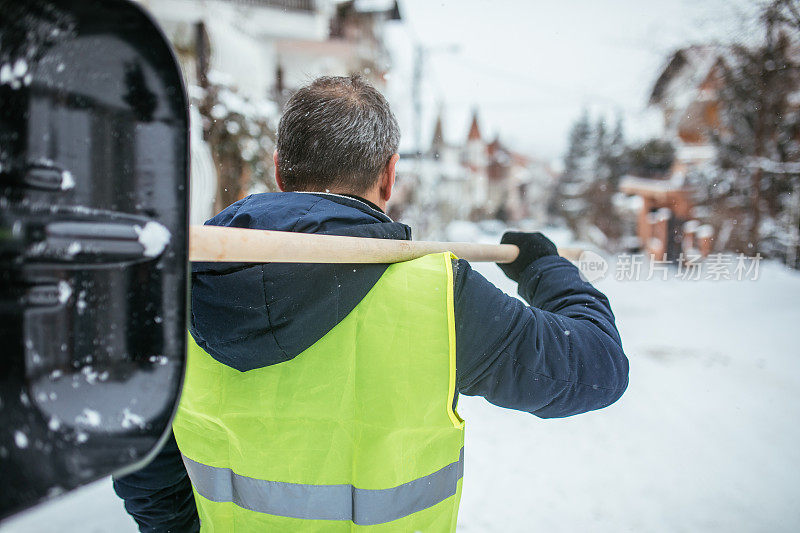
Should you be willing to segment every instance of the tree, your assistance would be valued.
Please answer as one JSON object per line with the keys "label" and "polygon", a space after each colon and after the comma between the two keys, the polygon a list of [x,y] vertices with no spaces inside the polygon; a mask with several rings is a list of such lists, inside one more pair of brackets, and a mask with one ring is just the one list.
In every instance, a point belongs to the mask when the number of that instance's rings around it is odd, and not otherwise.
{"label": "tree", "polygon": [[608,238],[615,239],[620,238],[622,231],[620,219],[614,207],[613,198],[617,191],[620,178],[624,172],[624,158],[625,150],[622,119],[618,116],[614,132],[607,133],[605,118],[600,118],[595,125],[594,142],[594,177],[584,196],[590,207],[589,212],[589,221],[603,232]]}
{"label": "tree", "polygon": [[764,10],[764,18],[768,19],[774,24],[782,24],[788,27],[796,30],[800,30],[800,3],[796,0],[773,0]]}
{"label": "tree", "polygon": [[615,128],[609,143],[609,150],[611,170],[609,177],[613,190],[617,190],[620,179],[627,171],[626,154],[626,144],[624,136],[624,123],[620,114],[617,117]]}
{"label": "tree", "polygon": [[574,231],[578,231],[581,220],[587,213],[588,204],[585,195],[593,178],[595,161],[593,156],[592,131],[588,111],[584,110],[579,118],[573,125],[570,131],[568,148],[564,160],[564,171],[558,183],[552,207],[555,214],[563,217],[569,227]]}
{"label": "tree", "polygon": [[629,171],[634,175],[641,177],[652,178],[661,178],[666,176],[671,169],[675,156],[675,149],[670,141],[659,139],[652,139],[638,145],[627,148],[626,153],[626,158]]}
{"label": "tree", "polygon": [[796,34],[800,21],[798,0],[777,0],[766,6],[761,15],[764,34],[762,43],[753,47],[738,45],[732,47],[729,57],[722,63],[723,83],[720,90],[721,110],[721,129],[712,135],[718,148],[718,164],[728,190],[728,198],[722,200],[729,204],[738,198],[746,205],[744,227],[736,235],[741,251],[785,256],[789,248],[796,247],[791,241],[797,234],[796,205],[800,198],[800,104],[796,99],[800,90],[800,67]]}
{"label": "tree", "polygon": [[218,176],[218,189],[215,201],[215,209],[219,211],[250,193],[255,185],[264,190],[277,190],[274,182],[272,156],[275,145],[275,128],[269,111],[274,107],[257,102],[252,102],[239,94],[222,80],[211,80],[204,92],[204,96],[200,109],[208,114],[203,116],[205,137],[211,149]]}
{"label": "tree", "polygon": [[625,171],[625,160],[626,152],[622,120],[618,117],[613,131],[609,131],[605,117],[599,117],[595,123],[591,123],[588,113],[584,111],[570,130],[568,149],[564,159],[564,170],[557,187],[553,209],[554,213],[562,217],[570,228],[581,238],[589,237],[590,228],[596,227],[609,239],[617,239],[622,235],[621,222],[614,207],[613,198],[618,189],[619,180]]}

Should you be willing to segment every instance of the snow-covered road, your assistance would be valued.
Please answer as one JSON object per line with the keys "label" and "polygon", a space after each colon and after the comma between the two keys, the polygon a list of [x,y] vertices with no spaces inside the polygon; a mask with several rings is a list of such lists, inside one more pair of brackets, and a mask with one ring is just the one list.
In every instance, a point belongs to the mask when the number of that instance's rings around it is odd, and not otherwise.
{"label": "snow-covered road", "polygon": [[[568,419],[544,420],[492,406],[480,398],[461,397],[459,411],[467,421],[466,470],[458,531],[469,532],[589,531],[708,532],[787,532],[800,530],[800,465],[800,345],[800,274],[766,263],[758,281],[601,281],[598,286],[610,296],[631,364],[631,387],[618,403],[604,410]],[[0,526],[0,533],[41,532],[127,532],[136,530],[110,489],[110,480],[104,480]],[[514,288],[494,265],[477,265],[478,270],[503,289],[513,292]]]}
{"label": "snow-covered road", "polygon": [[[468,422],[466,477],[460,516],[460,531],[543,531],[786,532],[800,530],[800,485],[796,482],[800,460],[800,349],[797,334],[800,323],[800,276],[773,265],[763,265],[759,281],[681,281],[617,282],[610,278],[597,284],[611,299],[631,366],[631,385],[621,400],[607,409],[567,419],[540,421],[519,413],[494,408],[481,399],[461,397],[460,410]],[[502,288],[512,290],[492,264],[477,268]]]}

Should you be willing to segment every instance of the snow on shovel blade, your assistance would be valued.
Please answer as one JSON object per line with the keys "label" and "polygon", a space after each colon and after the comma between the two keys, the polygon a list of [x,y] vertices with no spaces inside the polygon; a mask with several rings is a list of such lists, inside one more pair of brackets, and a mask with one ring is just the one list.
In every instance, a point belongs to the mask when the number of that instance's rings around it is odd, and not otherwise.
{"label": "snow on shovel blade", "polygon": [[140,7],[126,0],[0,0],[0,345],[0,519],[90,481],[137,466],[149,457],[166,432],[179,395],[185,351],[188,120],[185,92],[177,63],[162,33]]}

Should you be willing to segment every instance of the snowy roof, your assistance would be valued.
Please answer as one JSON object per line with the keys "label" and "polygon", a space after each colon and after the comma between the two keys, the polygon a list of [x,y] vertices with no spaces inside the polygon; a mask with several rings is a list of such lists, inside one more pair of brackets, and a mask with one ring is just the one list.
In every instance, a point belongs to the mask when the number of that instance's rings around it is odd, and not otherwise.
{"label": "snowy roof", "polygon": [[263,7],[278,8],[284,10],[315,11],[315,5],[314,0],[221,0],[230,3],[243,5],[251,7]]}
{"label": "snowy roof", "polygon": [[654,86],[649,101],[651,105],[666,104],[674,108],[684,108],[697,98],[700,85],[705,81],[717,63],[729,57],[729,49],[724,47],[711,45],[696,45],[678,50],[671,56]]}
{"label": "snowy roof", "polygon": [[675,154],[676,159],[681,161],[700,162],[710,161],[716,157],[717,151],[714,145],[710,144],[703,144],[693,145],[682,143],[677,143]]}
{"label": "snowy roof", "polygon": [[487,147],[488,155],[491,161],[508,167],[512,162],[512,156],[509,150],[500,142],[499,137],[496,137]]}
{"label": "snowy roof", "polygon": [[655,193],[666,193],[686,190],[682,182],[667,180],[644,178],[629,175],[621,178],[619,186],[620,191],[630,194],[637,194],[642,192]]}
{"label": "snowy roof", "polygon": [[386,12],[395,10],[396,0],[354,0],[353,5],[354,9],[359,12]]}

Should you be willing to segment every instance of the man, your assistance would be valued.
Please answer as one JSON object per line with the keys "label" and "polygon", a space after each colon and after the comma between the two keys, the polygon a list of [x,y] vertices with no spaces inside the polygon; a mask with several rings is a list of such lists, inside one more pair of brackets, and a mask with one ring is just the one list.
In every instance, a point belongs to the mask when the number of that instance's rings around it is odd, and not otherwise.
{"label": "man", "polygon": [[[143,531],[195,531],[199,521],[211,531],[349,531],[356,526],[392,531],[454,531],[463,470],[463,423],[455,411],[457,394],[478,395],[499,406],[526,411],[543,418],[568,416],[601,408],[617,400],[627,387],[628,365],[606,296],[581,280],[575,267],[557,254],[556,246],[540,233],[505,233],[501,242],[519,245],[519,259],[501,267],[530,306],[501,292],[463,261],[442,253],[395,265],[193,264],[191,332],[187,377],[171,440],[148,468],[114,481],[116,490]],[[392,239],[411,239],[411,228],[391,220],[384,212],[394,184],[400,131],[385,99],[360,77],[323,78],[299,90],[288,102],[279,126],[275,165],[279,193],[253,195],[234,203],[206,223],[212,225]]]}

